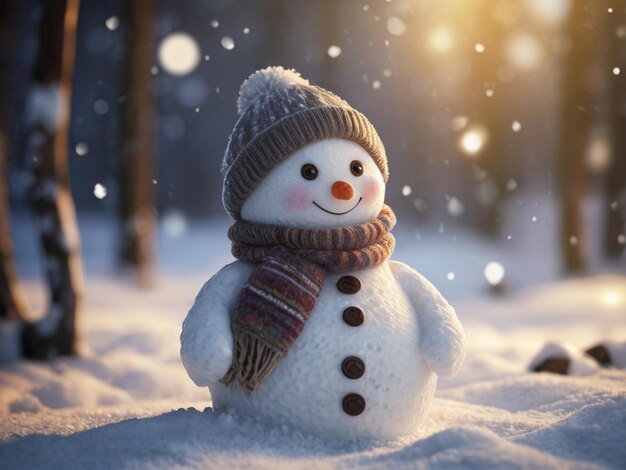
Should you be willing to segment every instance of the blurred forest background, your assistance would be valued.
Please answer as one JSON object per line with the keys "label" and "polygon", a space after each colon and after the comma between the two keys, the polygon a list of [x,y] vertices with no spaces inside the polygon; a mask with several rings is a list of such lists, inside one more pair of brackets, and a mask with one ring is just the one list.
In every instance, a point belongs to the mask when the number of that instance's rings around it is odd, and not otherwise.
{"label": "blurred forest background", "polygon": [[[518,219],[518,226],[546,224],[553,226],[563,272],[582,272],[589,268],[591,244],[605,257],[623,263],[626,234],[626,3],[622,0],[349,0],[345,1],[125,0],[6,0],[0,3],[0,295],[0,316],[29,319],[31,308],[21,289],[13,263],[12,243],[22,235],[11,232],[10,218],[35,210],[50,295],[46,319],[25,327],[23,338],[25,355],[38,358],[75,353],[74,330],[84,291],[75,214],[99,214],[118,228],[117,248],[106,255],[136,271],[141,284],[150,284],[155,266],[155,235],[161,228],[168,236],[181,236],[196,219],[226,219],[220,201],[221,183],[220,164],[236,115],[235,102],[240,84],[251,72],[272,64],[296,69],[312,82],[334,91],[369,117],[379,131],[389,155],[391,175],[386,198],[404,224],[441,233],[450,225],[461,226],[495,243],[520,235],[503,230],[505,219]],[[529,217],[528,206],[552,219]]]}

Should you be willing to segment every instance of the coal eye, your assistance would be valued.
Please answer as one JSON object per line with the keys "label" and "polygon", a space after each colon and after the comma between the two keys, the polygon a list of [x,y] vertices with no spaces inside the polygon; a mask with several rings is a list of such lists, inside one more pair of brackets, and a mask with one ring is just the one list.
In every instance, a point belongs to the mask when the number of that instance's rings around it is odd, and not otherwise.
{"label": "coal eye", "polygon": [[301,167],[301,174],[304,179],[309,180],[314,180],[318,175],[318,170],[314,165],[310,164],[306,164]]}
{"label": "coal eye", "polygon": [[353,160],[350,165],[350,169],[353,175],[357,176],[357,177],[362,175],[364,170],[361,162],[357,160]]}

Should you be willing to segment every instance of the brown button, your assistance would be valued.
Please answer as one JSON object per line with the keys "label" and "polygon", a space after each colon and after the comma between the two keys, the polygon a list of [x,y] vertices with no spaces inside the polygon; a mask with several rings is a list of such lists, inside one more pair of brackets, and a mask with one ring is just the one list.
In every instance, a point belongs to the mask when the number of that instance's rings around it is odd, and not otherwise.
{"label": "brown button", "polygon": [[364,314],[362,310],[357,307],[352,306],[345,309],[343,313],[343,318],[344,322],[353,327],[359,326],[363,324],[364,320]]}
{"label": "brown button", "polygon": [[339,278],[336,285],[339,291],[346,294],[354,294],[361,289],[361,283],[359,279],[355,277],[350,275],[346,275]]}
{"label": "brown button", "polygon": [[342,405],[345,413],[351,416],[356,416],[360,414],[364,411],[366,405],[365,400],[360,394],[354,393],[348,393],[343,399]]}
{"label": "brown button", "polygon": [[363,361],[359,358],[355,356],[351,356],[344,359],[341,366],[343,374],[350,379],[357,379],[363,376],[365,372],[365,365]]}

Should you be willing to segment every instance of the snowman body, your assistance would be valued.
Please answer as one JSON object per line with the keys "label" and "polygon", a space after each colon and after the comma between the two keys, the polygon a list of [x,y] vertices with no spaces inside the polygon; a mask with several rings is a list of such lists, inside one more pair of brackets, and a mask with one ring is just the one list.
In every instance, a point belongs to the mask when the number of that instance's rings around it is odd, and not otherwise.
{"label": "snowman body", "polygon": [[[395,262],[386,262],[379,266],[355,272],[330,275],[303,331],[278,367],[251,396],[240,390],[229,388],[218,382],[209,385],[215,409],[232,408],[245,415],[262,416],[275,422],[288,424],[328,435],[356,437],[391,438],[416,432],[435,390],[436,377],[419,352],[420,331],[419,317],[393,273]],[[229,267],[238,284],[231,284],[233,289],[240,289],[254,267],[249,264],[237,262]],[[361,287],[355,292],[345,290],[342,285],[346,278],[358,278]]]}
{"label": "snowman body", "polygon": [[[387,260],[353,272],[328,272],[320,293],[301,330],[272,371],[250,395],[235,384],[225,385],[221,382],[233,364],[234,338],[231,323],[237,300],[256,265],[238,260],[224,267],[203,286],[183,325],[181,337],[181,360],[195,384],[209,387],[215,409],[231,408],[247,416],[259,416],[278,424],[285,424],[339,438],[391,439],[417,433],[435,392],[437,376],[452,376],[460,369],[465,353],[465,337],[454,310],[426,279],[403,263]],[[239,104],[243,114],[234,131],[227,151],[224,191],[225,207],[235,218],[253,224],[266,224],[287,228],[321,230],[337,235],[333,230],[350,227],[355,240],[364,238],[358,225],[375,221],[383,209],[387,171],[383,148],[376,136],[370,138],[365,120],[351,111],[338,112],[348,105],[318,88],[313,88],[292,71],[272,67],[254,74],[242,85]],[[355,126],[354,140],[319,136],[261,172],[264,163],[260,158],[276,159],[279,152],[305,134],[287,124],[300,121],[310,132],[323,134],[331,128],[315,119],[337,119],[338,133]],[[256,122],[246,128],[246,113],[258,113],[264,121],[267,110],[276,113],[293,109],[292,114],[274,122],[262,137],[249,144],[256,152],[231,152],[236,143],[262,131]],[[268,94],[284,105],[266,107]],[[275,130],[279,136],[275,142],[267,137]],[[314,112],[306,108],[316,98]],[[243,167],[243,160],[254,167]]]}

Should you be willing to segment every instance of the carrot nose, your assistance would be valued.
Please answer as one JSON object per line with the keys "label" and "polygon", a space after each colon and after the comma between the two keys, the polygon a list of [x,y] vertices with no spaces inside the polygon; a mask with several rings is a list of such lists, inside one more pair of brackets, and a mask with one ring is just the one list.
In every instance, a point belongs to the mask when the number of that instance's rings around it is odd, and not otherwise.
{"label": "carrot nose", "polygon": [[352,185],[344,181],[336,181],[332,186],[331,192],[335,198],[342,200],[349,200],[353,197],[354,193],[354,189]]}

